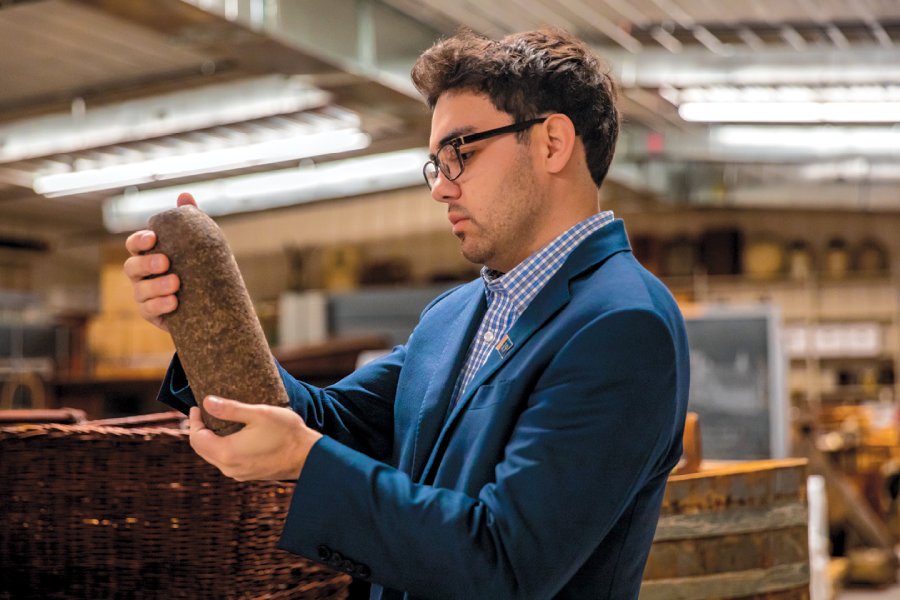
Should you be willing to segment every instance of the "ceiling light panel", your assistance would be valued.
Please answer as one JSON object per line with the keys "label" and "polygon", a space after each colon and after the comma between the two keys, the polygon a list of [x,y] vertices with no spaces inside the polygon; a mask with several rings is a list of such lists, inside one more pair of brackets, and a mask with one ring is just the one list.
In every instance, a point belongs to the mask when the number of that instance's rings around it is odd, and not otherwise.
{"label": "ceiling light panel", "polygon": [[680,105],[678,112],[682,119],[693,122],[722,123],[900,123],[900,102],[690,102]]}
{"label": "ceiling light panel", "polygon": [[715,86],[676,88],[669,86],[660,89],[660,95],[678,107],[679,114],[685,121],[717,123],[900,123],[900,85],[820,86],[785,85],[780,86]]}
{"label": "ceiling light panel", "polygon": [[[198,200],[206,213],[212,216],[277,208],[333,198],[361,195],[386,190],[423,185],[422,166],[428,154],[427,148],[412,149],[295,168],[251,174],[192,184],[189,189]],[[143,228],[153,214],[173,207],[180,192],[187,191],[183,185],[146,191],[133,191],[107,200],[103,207],[104,224],[110,232],[119,233]]]}
{"label": "ceiling light panel", "polygon": [[332,106],[318,111],[278,117],[198,132],[192,132],[158,140],[153,143],[144,142],[89,152],[66,163],[59,161],[50,162],[48,168],[36,171],[32,187],[36,193],[51,197],[78,194],[142,184],[195,175],[228,171],[362,149],[369,145],[370,137],[360,129],[360,117],[352,111]]}
{"label": "ceiling light panel", "polygon": [[184,132],[324,107],[331,101],[331,94],[308,84],[301,76],[268,75],[262,77],[206,86],[200,88],[123,102],[108,106],[88,107],[70,112],[31,118],[0,125],[0,163],[5,163],[160,137]]}
{"label": "ceiling light panel", "polygon": [[724,86],[717,86],[677,88],[669,86],[659,92],[676,106],[687,102],[900,102],[900,85],[811,86],[793,85],[771,86]]}
{"label": "ceiling light panel", "polygon": [[715,154],[726,155],[731,152],[758,153],[756,158],[785,159],[793,153],[797,156],[811,157],[870,156],[895,159],[900,157],[900,129],[895,126],[793,126],[728,125],[713,127],[709,133],[710,151]]}

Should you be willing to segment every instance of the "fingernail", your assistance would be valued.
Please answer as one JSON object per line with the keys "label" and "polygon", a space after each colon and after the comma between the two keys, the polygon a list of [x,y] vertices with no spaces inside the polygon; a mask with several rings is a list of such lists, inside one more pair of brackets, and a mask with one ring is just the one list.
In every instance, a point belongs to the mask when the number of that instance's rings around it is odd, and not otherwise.
{"label": "fingernail", "polygon": [[220,408],[224,405],[223,400],[219,398],[214,396],[208,396],[207,399],[208,404],[215,408]]}
{"label": "fingernail", "polygon": [[163,266],[163,261],[161,257],[159,256],[154,256],[151,261],[151,265],[153,269],[161,269]]}
{"label": "fingernail", "polygon": [[142,234],[142,241],[147,242],[151,240],[152,238],[152,234],[149,232]]}

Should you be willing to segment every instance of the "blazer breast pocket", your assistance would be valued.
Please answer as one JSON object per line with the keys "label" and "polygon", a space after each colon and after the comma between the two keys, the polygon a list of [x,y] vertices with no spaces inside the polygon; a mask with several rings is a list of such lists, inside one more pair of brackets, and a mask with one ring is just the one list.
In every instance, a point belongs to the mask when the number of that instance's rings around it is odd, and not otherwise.
{"label": "blazer breast pocket", "polygon": [[481,410],[498,405],[506,401],[511,401],[510,392],[511,382],[507,381],[499,381],[489,385],[483,385],[478,388],[466,409],[468,411],[474,411]]}

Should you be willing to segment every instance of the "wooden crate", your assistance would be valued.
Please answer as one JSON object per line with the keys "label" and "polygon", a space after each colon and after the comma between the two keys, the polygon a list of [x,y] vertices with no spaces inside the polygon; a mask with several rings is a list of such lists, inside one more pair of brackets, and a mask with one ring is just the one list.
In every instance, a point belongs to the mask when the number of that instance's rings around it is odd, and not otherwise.
{"label": "wooden crate", "polygon": [[657,531],[645,571],[640,597],[644,600],[771,599],[809,599],[809,582],[806,485],[806,459],[758,461],[711,466],[708,462],[699,473],[669,477]]}

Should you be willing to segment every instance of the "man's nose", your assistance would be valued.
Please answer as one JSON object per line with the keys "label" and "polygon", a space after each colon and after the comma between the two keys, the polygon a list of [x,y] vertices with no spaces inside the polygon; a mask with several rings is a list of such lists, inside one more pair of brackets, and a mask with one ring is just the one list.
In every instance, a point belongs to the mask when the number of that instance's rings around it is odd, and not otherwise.
{"label": "man's nose", "polygon": [[460,191],[460,186],[454,181],[449,180],[442,171],[438,170],[436,178],[431,188],[431,195],[434,200],[440,202],[447,202],[452,199],[459,197]]}

